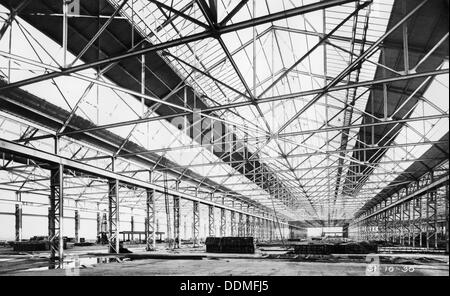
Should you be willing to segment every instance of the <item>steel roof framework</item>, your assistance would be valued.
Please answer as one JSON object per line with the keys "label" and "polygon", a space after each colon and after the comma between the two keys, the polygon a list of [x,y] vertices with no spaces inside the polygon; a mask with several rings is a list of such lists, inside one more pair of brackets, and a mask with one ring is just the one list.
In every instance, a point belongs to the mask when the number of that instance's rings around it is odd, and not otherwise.
{"label": "steel roof framework", "polygon": [[[0,90],[4,90],[50,79],[58,86],[57,76],[68,75],[91,82],[85,89],[86,94],[97,84],[111,89],[124,104],[129,104],[127,95],[133,95],[159,103],[155,109],[142,112],[134,105],[129,107],[138,118],[135,123],[125,122],[119,125],[134,127],[125,132],[125,143],[131,140],[148,148],[143,142],[151,136],[145,129],[144,123],[153,120],[161,124],[158,133],[164,130],[173,136],[164,147],[149,150],[180,163],[174,151],[190,149],[194,156],[176,168],[181,169],[198,167],[204,178],[195,185],[196,190],[203,188],[205,179],[218,179],[218,184],[231,189],[221,193],[230,196],[237,192],[269,207],[291,219],[315,219],[348,218],[384,184],[389,185],[388,176],[393,170],[384,168],[390,163],[401,173],[406,167],[400,163],[420,160],[420,155],[413,155],[408,149],[435,143],[426,137],[426,132],[413,127],[412,122],[445,121],[448,117],[448,110],[442,110],[425,98],[421,101],[439,113],[432,118],[424,116],[409,117],[397,122],[420,137],[420,141],[395,143],[391,147],[410,154],[408,159],[399,159],[389,154],[370,172],[365,175],[373,181],[362,183],[358,196],[352,197],[342,195],[345,185],[339,180],[351,171],[350,162],[359,161],[350,155],[357,149],[348,149],[357,143],[357,132],[363,128],[360,114],[369,114],[365,110],[376,67],[381,67],[397,75],[390,80],[413,79],[416,73],[401,73],[378,63],[382,40],[389,35],[385,30],[392,1],[384,1],[376,6],[368,2],[348,1],[329,1],[297,6],[290,1],[282,1],[284,11],[272,12],[266,0],[268,16],[259,16],[251,2],[243,1],[227,6],[223,1],[217,2],[218,12],[225,17],[221,23],[206,1],[110,1],[120,15],[131,22],[154,45],[140,50],[138,46],[126,53],[91,64],[70,63],[54,59],[56,67],[42,62],[43,53],[35,51],[38,59],[1,51],[9,66],[1,72],[11,83]],[[229,161],[213,156],[207,147],[192,148],[189,139],[180,139],[174,129],[155,115],[158,106],[169,103],[164,99],[147,96],[115,86],[103,77],[80,71],[101,65],[112,65],[121,60],[156,50],[172,66],[188,85],[210,100],[211,108],[221,110],[220,117],[210,117],[211,120],[220,120],[232,127],[253,154],[241,164],[254,160],[265,162],[276,174],[275,191],[267,192],[258,187],[258,180],[248,180],[229,167]],[[10,78],[12,60],[20,66],[28,65],[37,73],[43,70],[50,73],[18,81]],[[45,140],[46,135],[40,131],[23,126],[26,130],[15,137]],[[88,102],[88,95],[83,95],[72,109],[72,113],[83,113],[86,118],[91,118],[82,110]],[[311,60],[318,51],[311,43],[322,49],[322,70],[317,70]],[[305,38],[306,54],[299,56],[295,50],[296,38]],[[312,21],[305,12],[322,11],[321,30],[315,27],[321,22]],[[112,156],[107,154],[90,156],[87,149],[83,157],[97,163]],[[396,28],[400,27],[424,5],[424,1],[405,16]],[[436,71],[422,74],[430,79],[448,72],[448,66]],[[9,14],[25,36],[27,26]],[[81,145],[69,140],[65,146],[77,152]],[[388,124],[381,118],[372,115],[374,124]],[[121,162],[125,172],[140,169],[126,164]],[[186,107],[171,106],[188,113],[196,112]],[[296,212],[298,208],[309,209],[299,218]],[[115,128],[116,121],[101,127],[105,129]],[[269,75],[264,75],[263,67],[259,64],[267,64]],[[56,136],[66,136],[64,128],[56,132]],[[5,21],[2,36],[12,22]],[[365,86],[353,87],[362,81],[369,81]],[[190,191],[191,184],[179,187]],[[239,34],[247,29],[251,29],[251,34]],[[224,42],[231,39],[234,34],[237,42]],[[241,63],[235,61],[247,60],[247,68]],[[122,156],[119,148],[113,156]],[[330,205],[342,205],[338,211]],[[249,16],[248,20],[242,16],[245,10]],[[252,79],[248,79],[244,74],[252,73]],[[253,35],[247,42],[243,42],[248,35]],[[256,63],[254,56],[263,57]],[[229,49],[230,44],[236,44],[234,49]],[[292,18],[298,20],[293,26]],[[446,42],[448,34],[441,39]],[[9,183],[18,181],[10,178]],[[342,15],[348,18],[344,23]],[[253,53],[247,50],[251,45]],[[253,190],[257,194],[247,194]]]}

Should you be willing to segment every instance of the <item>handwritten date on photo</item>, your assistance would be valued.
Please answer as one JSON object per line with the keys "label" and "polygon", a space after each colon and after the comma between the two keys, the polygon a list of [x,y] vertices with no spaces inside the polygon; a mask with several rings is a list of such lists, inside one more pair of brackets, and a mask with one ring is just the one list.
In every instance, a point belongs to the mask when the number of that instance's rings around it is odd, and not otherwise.
{"label": "handwritten date on photo", "polygon": [[380,266],[378,265],[370,265],[372,266],[367,266],[367,267],[366,271],[370,273],[371,272],[393,273],[396,272],[411,273],[415,272],[415,270],[414,266],[402,265],[403,266],[387,265]]}

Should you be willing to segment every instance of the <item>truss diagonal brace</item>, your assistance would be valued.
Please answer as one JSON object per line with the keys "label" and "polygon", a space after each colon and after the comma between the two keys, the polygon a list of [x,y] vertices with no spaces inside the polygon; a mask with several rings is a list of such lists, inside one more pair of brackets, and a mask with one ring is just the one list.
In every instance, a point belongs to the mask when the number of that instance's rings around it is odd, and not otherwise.
{"label": "truss diagonal brace", "polygon": [[118,62],[125,59],[140,56],[152,52],[158,51],[201,40],[219,35],[228,33],[284,19],[299,15],[308,13],[356,1],[357,0],[328,0],[310,4],[273,14],[223,27],[216,30],[209,30],[188,36],[154,45],[150,45],[141,49],[132,50],[115,56],[80,65],[67,68],[57,71],[9,84],[1,88],[0,90],[4,90],[13,88],[20,87],[61,76],[70,74],[107,64]]}

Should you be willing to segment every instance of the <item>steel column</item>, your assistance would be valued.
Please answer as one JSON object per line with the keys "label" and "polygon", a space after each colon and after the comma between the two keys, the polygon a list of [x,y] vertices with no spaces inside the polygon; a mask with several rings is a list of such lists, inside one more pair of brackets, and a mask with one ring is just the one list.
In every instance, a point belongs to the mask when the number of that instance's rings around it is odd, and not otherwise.
{"label": "steel column", "polygon": [[98,234],[96,235],[98,244],[101,240],[101,217],[100,212],[97,212],[96,222],[97,226],[96,233]]}
{"label": "steel column", "polygon": [[419,247],[422,247],[422,196],[420,196],[414,199],[413,200],[413,237],[413,247],[416,247],[416,239],[418,238]]}
{"label": "steel column", "polygon": [[394,238],[395,243],[403,244],[402,243],[402,239],[403,235],[402,230],[403,232],[402,221],[402,217],[401,204],[394,208],[394,218],[395,240]]}
{"label": "steel column", "polygon": [[260,223],[259,227],[260,225],[260,239],[263,241],[265,241],[265,237],[266,233],[265,228],[265,219],[263,219],[265,218],[261,219]]}
{"label": "steel column", "polygon": [[406,201],[406,202],[402,204],[402,230],[403,234],[402,239],[402,245],[406,245],[410,246],[411,244],[411,232],[410,205],[410,201]]}
{"label": "steel column", "polygon": [[154,191],[149,189],[145,191],[147,195],[146,204],[146,217],[145,221],[146,241],[146,250],[148,251],[152,251],[156,249],[156,240],[155,221],[156,217],[155,206]]}
{"label": "steel column", "polygon": [[109,191],[108,192],[108,206],[109,212],[108,210],[109,230],[108,235],[109,253],[120,253],[120,239],[119,234],[120,230],[119,219],[119,180],[108,180]]}
{"label": "steel column", "polygon": [[51,169],[50,174],[50,197],[49,220],[49,230],[50,256],[51,259],[59,258],[60,262],[62,262],[64,254],[63,247],[64,244],[63,239],[63,183],[64,179],[63,172],[63,165],[59,165],[58,168]]}
{"label": "steel column", "polygon": [[221,209],[221,214],[220,235],[221,237],[225,237],[226,235],[226,213],[225,209]]}
{"label": "steel column", "polygon": [[444,199],[445,205],[445,220],[446,218],[445,231],[446,248],[446,252],[449,253],[449,187],[448,183],[445,187],[445,201]]}
{"label": "steel column", "polygon": [[18,190],[18,192],[16,192],[16,201],[18,201],[18,202],[15,206],[15,241],[21,241],[22,239],[22,207],[21,198],[21,194]]}
{"label": "steel column", "polygon": [[426,211],[427,215],[426,222],[426,245],[427,249],[432,248],[437,248],[437,190],[433,190],[426,194]]}
{"label": "steel column", "polygon": [[194,247],[198,247],[199,245],[199,238],[200,220],[200,213],[199,208],[200,204],[198,201],[194,201],[193,204],[193,245]]}
{"label": "steel column", "polygon": [[133,241],[134,241],[134,228],[135,230],[134,225],[135,225],[134,222],[134,216],[131,216],[130,221],[131,236],[130,240]]}
{"label": "steel column", "polygon": [[234,211],[230,211],[230,221],[231,231],[231,235],[232,237],[236,236],[236,220],[235,213]]}
{"label": "steel column", "polygon": [[249,237],[250,235],[251,237],[251,224],[250,217],[251,216],[247,215],[245,217],[245,236]]}
{"label": "steel column", "polygon": [[214,212],[214,206],[208,206],[208,226],[209,236],[211,237],[215,237],[215,229]]}
{"label": "steel column", "polygon": [[239,213],[238,228],[238,237],[243,237],[244,235],[245,228],[244,227],[244,218],[242,213]]}
{"label": "steel column", "polygon": [[180,248],[180,197],[176,196],[173,196],[173,202],[174,228],[174,248]]}
{"label": "steel column", "polygon": [[80,217],[78,209],[77,211],[76,209],[74,214],[75,226],[75,242],[78,243],[80,242],[79,237],[80,221]]}

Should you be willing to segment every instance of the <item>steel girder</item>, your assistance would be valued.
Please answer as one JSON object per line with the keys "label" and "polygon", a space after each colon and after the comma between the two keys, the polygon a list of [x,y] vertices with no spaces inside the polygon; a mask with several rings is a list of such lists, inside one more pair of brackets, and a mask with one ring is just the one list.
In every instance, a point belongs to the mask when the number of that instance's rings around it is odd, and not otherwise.
{"label": "steel girder", "polygon": [[327,8],[352,2],[356,0],[330,0],[311,4],[278,13],[276,13],[247,21],[237,23],[220,28],[215,28],[213,32],[211,27],[210,30],[155,45],[150,45],[144,48],[132,50],[115,56],[89,63],[64,69],[58,72],[54,72],[4,86],[0,88],[0,90],[4,90],[16,87],[20,87],[46,80],[69,74],[74,73],[91,68],[95,68],[103,65],[118,62],[125,59],[141,56],[145,54],[170,48],[213,37],[217,37],[223,34],[245,29],[252,27],[269,23],[279,20]]}
{"label": "steel girder", "polygon": [[[59,164],[63,164],[65,168],[80,172],[90,176],[95,176],[109,180],[118,180],[122,185],[152,190],[155,192],[164,193],[165,191],[164,187],[151,183],[100,168],[89,165],[50,153],[14,143],[0,138],[0,151],[15,156],[31,159],[46,166],[53,167]],[[217,208],[222,208],[224,209],[254,216],[258,216],[257,214],[249,213],[242,210],[231,207],[187,194],[175,190],[169,189],[167,191],[169,195],[178,196],[183,199],[198,202],[207,205],[212,205]],[[264,218],[268,220],[272,218]]]}
{"label": "steel girder", "polygon": [[[327,92],[332,92],[361,87],[369,87],[375,85],[414,79],[418,78],[442,75],[450,73],[448,69],[443,69],[434,71],[404,75],[371,81],[367,81],[341,86],[336,86],[327,90]],[[181,112],[171,115],[166,115],[139,119],[109,124],[61,133],[60,136],[67,136],[72,135],[100,130],[109,129],[148,122],[171,119],[176,117],[189,115],[193,112]],[[285,100],[290,100],[301,97],[313,95],[323,92],[323,89],[317,89],[313,90],[310,90],[284,95],[258,99],[258,104],[268,103]],[[242,107],[246,107],[252,105],[252,103],[246,102],[238,102],[236,103],[226,104],[207,108],[200,111],[203,113],[208,113]],[[328,129],[284,133],[274,136],[276,138],[282,138],[307,134],[340,130],[348,128],[346,125],[342,127],[331,127]],[[365,123],[361,125],[353,125],[349,128],[373,127],[372,126],[386,125],[404,122],[411,122],[419,120],[426,120],[427,118],[419,119],[409,118],[411,119],[402,119],[390,121],[383,121],[372,123]],[[428,119],[444,118],[447,115],[436,115]],[[0,56],[5,54],[0,52]]]}

